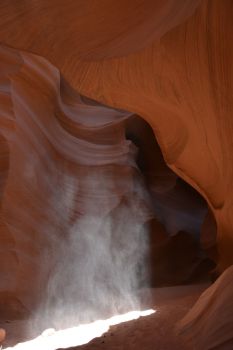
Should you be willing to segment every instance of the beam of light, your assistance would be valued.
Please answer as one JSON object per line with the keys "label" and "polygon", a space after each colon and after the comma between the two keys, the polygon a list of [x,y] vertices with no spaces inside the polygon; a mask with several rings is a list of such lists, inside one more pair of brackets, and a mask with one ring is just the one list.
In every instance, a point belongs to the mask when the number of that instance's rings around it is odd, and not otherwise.
{"label": "beam of light", "polygon": [[61,348],[65,349],[71,347],[77,346],[85,344],[89,342],[93,339],[102,335],[108,331],[111,326],[125,322],[137,319],[140,317],[149,316],[157,311],[150,309],[143,311],[132,311],[125,314],[119,315],[114,316],[106,320],[99,320],[89,324],[79,325],[79,326],[57,331],[54,329],[48,329],[44,331],[41,335],[34,339],[23,343],[19,343],[13,347],[4,348],[7,350],[55,350]]}

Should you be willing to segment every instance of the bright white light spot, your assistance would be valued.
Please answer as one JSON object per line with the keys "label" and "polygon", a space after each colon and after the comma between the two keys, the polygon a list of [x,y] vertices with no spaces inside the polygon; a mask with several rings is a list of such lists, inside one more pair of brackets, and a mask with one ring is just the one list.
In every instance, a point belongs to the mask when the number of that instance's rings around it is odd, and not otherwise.
{"label": "bright white light spot", "polygon": [[134,311],[121,315],[117,315],[110,318],[106,320],[99,320],[89,324],[86,324],[71,328],[57,331],[51,328],[46,330],[38,337],[32,340],[22,343],[20,343],[13,347],[9,347],[4,350],[55,350],[59,348],[67,348],[81,345],[85,344],[89,342],[93,339],[100,336],[108,331],[110,326],[129,321],[137,319],[140,317],[147,316],[155,313],[155,310],[150,309],[145,311]]}

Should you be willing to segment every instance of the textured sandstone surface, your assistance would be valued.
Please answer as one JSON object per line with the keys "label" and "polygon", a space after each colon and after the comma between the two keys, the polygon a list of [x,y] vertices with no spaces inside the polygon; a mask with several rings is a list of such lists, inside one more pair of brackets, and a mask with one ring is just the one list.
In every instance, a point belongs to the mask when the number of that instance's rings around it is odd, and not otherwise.
{"label": "textured sandstone surface", "polygon": [[0,328],[0,343],[3,342],[6,336],[6,331],[4,329]]}
{"label": "textured sandstone surface", "polygon": [[[201,243],[218,262],[217,271],[222,272],[233,263],[233,193],[232,140],[233,128],[232,109],[233,73],[232,69],[233,51],[232,41],[233,29],[233,6],[231,0],[101,1],[25,1],[21,2],[2,0],[0,6],[0,207],[0,264],[1,268],[0,309],[5,310],[10,304],[12,314],[27,314],[40,288],[32,277],[38,275],[45,280],[49,270],[41,271],[39,262],[43,248],[51,244],[48,232],[58,234],[61,239],[65,229],[86,212],[85,203],[102,203],[91,207],[93,215],[104,215],[121,203],[132,189],[132,182],[141,182],[135,161],[135,147],[124,135],[126,120],[133,114],[139,115],[151,125],[167,164],[175,173],[195,188],[206,200],[210,209],[203,226]],[[194,319],[197,313],[200,324],[206,323],[210,342],[206,344],[201,334],[199,341],[204,350],[211,344],[222,349],[230,349],[232,336],[231,317],[226,313],[225,304],[231,311],[232,279],[228,270],[211,290],[215,292],[203,300],[203,308],[198,304],[191,312],[187,322]],[[100,191],[93,193],[87,180],[78,183],[76,173],[81,179],[87,179],[94,169],[95,176],[108,182],[113,196],[103,195]],[[151,219],[151,213],[146,199],[139,196],[131,210],[141,212],[137,219],[141,224]],[[166,172],[164,184],[151,180],[151,187],[161,191],[168,188],[176,180]],[[215,341],[212,313],[224,322],[217,328],[219,343]],[[70,201],[75,204],[70,217],[65,220]],[[67,208],[58,208],[53,204],[67,200]],[[66,188],[65,192],[54,193],[54,188]],[[215,248],[215,232],[216,231],[218,253]],[[66,177],[73,179],[72,186]],[[225,288],[225,280],[230,287]]]}
{"label": "textured sandstone surface", "polygon": [[183,319],[179,322],[178,327],[179,331],[191,341],[195,349],[213,349],[230,350],[233,346],[233,300],[232,296],[233,290],[233,266],[230,266],[219,278],[219,279],[202,294],[193,307]]}
{"label": "textured sandstone surface", "polygon": [[[94,1],[90,7],[88,1],[69,1],[56,3],[42,1],[27,1],[20,5],[16,2],[2,1],[0,9],[1,22],[0,33],[0,40],[7,45],[34,52],[47,58],[58,68],[73,87],[83,94],[112,106],[135,112],[147,120],[153,128],[166,161],[173,170],[201,193],[206,199],[217,221],[220,258],[218,269],[222,271],[233,262],[232,249],[233,245],[232,230],[232,170],[231,166],[232,144],[231,140],[232,130],[232,98],[231,94],[233,78],[231,61],[233,53],[231,42],[232,30],[232,0],[174,1],[101,2],[101,7]],[[116,58],[115,47],[121,57]],[[83,18],[76,22],[76,16]],[[138,30],[142,36],[138,36]]]}
{"label": "textured sandstone surface", "polygon": [[[61,80],[58,70],[42,58],[30,54],[17,52],[2,48],[2,64],[6,63],[12,71],[10,78],[7,69],[2,70],[1,81],[1,97],[2,104],[1,127],[3,139],[9,150],[7,154],[3,146],[3,160],[8,156],[2,176],[4,187],[2,198],[1,269],[2,280],[0,290],[2,303],[7,305],[5,291],[14,294],[30,308],[34,293],[38,295],[43,291],[43,282],[50,273],[53,262],[44,256],[44,249],[48,248],[55,252],[59,246],[57,242],[68,239],[68,233],[75,228],[91,231],[90,223],[82,223],[85,217],[94,218],[105,218],[125,201],[129,208],[129,218],[134,218],[135,225],[146,222],[152,215],[142,189],[143,185],[135,162],[136,147],[124,136],[124,122],[131,113],[109,108],[84,98],[72,90]],[[137,187],[137,194],[135,190],[135,183]]]}

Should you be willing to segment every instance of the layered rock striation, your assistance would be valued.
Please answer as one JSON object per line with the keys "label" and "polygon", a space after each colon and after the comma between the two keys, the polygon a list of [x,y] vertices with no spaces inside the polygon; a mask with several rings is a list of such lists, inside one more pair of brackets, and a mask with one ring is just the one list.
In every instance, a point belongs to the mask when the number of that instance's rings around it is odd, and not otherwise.
{"label": "layered rock striation", "polygon": [[[48,280],[61,259],[68,263],[57,274],[64,273],[59,284],[70,284],[75,277],[74,269],[83,269],[83,273],[92,273],[96,267],[104,269],[104,259],[111,268],[106,270],[106,279],[111,281],[115,278],[121,289],[121,282],[111,275],[117,268],[120,274],[124,266],[115,267],[113,260],[116,259],[116,266],[121,258],[123,264],[128,262],[127,268],[132,269],[124,277],[129,279],[126,292],[131,292],[131,278],[136,278],[134,269],[146,243],[141,242],[139,235],[144,223],[152,217],[149,199],[135,161],[137,150],[135,145],[125,138],[125,122],[131,113],[106,107],[80,95],[70,88],[60,76],[59,71],[43,58],[30,54],[1,47],[1,64],[5,65],[1,75],[1,130],[2,134],[1,161],[1,255],[1,279],[0,290],[2,307],[22,304],[31,310],[38,297],[44,294]],[[74,254],[73,259],[77,256],[81,259],[71,268],[71,261],[66,260],[66,254]],[[80,274],[77,289],[84,288],[86,283]],[[69,265],[72,273],[64,282],[65,275],[69,273]],[[122,243],[124,253],[128,248],[128,253],[120,255]],[[133,238],[137,243],[130,244]],[[115,257],[118,250],[119,258]]]}

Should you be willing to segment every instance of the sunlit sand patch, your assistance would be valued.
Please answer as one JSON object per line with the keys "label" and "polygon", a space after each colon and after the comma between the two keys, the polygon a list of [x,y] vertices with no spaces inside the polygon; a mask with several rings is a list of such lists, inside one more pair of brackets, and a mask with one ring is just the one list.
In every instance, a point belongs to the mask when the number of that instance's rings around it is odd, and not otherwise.
{"label": "sunlit sand patch", "polygon": [[93,339],[102,335],[108,331],[110,326],[137,319],[141,317],[149,316],[157,311],[150,309],[143,311],[135,311],[129,312],[125,314],[119,315],[114,316],[106,320],[99,320],[89,324],[80,325],[76,327],[71,328],[57,331],[54,329],[48,329],[44,331],[41,335],[34,339],[26,342],[17,344],[16,346],[12,347],[5,348],[5,350],[55,350],[60,348],[64,348],[64,349],[85,344],[89,342]]}

